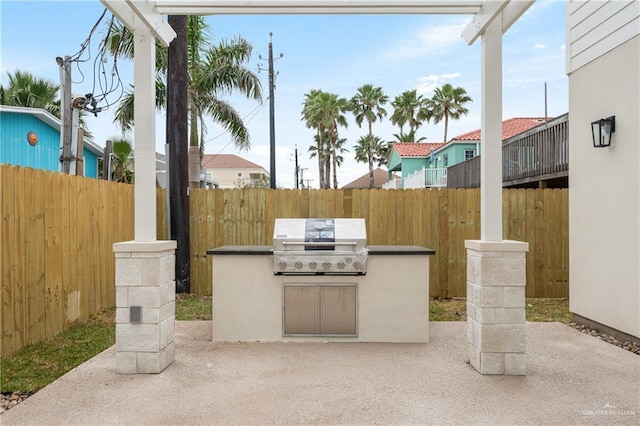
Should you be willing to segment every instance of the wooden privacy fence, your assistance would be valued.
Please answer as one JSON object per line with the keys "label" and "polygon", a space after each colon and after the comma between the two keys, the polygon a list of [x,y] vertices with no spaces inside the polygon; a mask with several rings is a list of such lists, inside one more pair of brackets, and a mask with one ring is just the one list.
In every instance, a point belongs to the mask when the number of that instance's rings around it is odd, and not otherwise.
{"label": "wooden privacy fence", "polygon": [[[53,336],[74,322],[115,304],[115,265],[112,243],[134,239],[133,186],[24,168],[2,165],[0,169],[0,324],[0,356],[4,357],[27,345]],[[466,257],[463,240],[480,238],[480,194],[478,189],[350,190],[301,190],[235,189],[231,190],[193,190],[190,197],[191,287],[193,293],[210,296],[212,290],[211,259],[205,254],[208,249],[224,245],[271,245],[275,217],[363,217],[366,222],[369,245],[421,245],[437,250],[430,267],[431,295],[435,297],[465,297]],[[527,256],[527,297],[568,297],[568,190],[503,190],[504,238],[530,242],[530,250]],[[164,191],[158,189],[157,202],[158,239],[166,239],[166,208]]]}
{"label": "wooden privacy fence", "polygon": [[[6,165],[0,165],[0,274],[1,282],[0,305],[0,356],[4,357],[27,345],[54,336],[76,320],[82,320],[104,309],[115,305],[115,262],[112,246],[114,242],[132,240],[134,235],[134,222],[133,185],[122,184]],[[167,238],[163,225],[165,209],[161,207],[158,211],[159,238]],[[164,206],[164,193],[158,191],[158,206]]]}
{"label": "wooden privacy fence", "polygon": [[[191,290],[198,295],[212,295],[211,259],[206,254],[208,249],[226,245],[272,245],[274,218],[287,217],[297,218],[314,217],[339,218],[360,217],[365,219],[369,245],[419,245],[434,249],[437,254],[431,258],[430,279],[430,295],[434,297],[466,297],[466,260],[465,239],[480,239],[480,189],[441,189],[386,190],[374,189],[306,190],[235,189],[231,190],[193,190],[190,197]],[[503,190],[503,238],[529,242],[530,248],[527,257],[527,297],[568,297],[568,189],[519,189],[515,190]]]}

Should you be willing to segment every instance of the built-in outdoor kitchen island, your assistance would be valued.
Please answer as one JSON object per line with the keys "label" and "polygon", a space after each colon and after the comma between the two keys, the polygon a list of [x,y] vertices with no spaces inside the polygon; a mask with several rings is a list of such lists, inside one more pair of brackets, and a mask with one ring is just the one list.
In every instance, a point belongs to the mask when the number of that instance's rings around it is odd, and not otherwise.
{"label": "built-in outdoor kitchen island", "polygon": [[429,256],[436,253],[432,250],[417,246],[366,246],[366,231],[364,219],[275,219],[273,246],[224,246],[207,251],[213,261],[213,342],[297,341],[390,342],[429,342]]}

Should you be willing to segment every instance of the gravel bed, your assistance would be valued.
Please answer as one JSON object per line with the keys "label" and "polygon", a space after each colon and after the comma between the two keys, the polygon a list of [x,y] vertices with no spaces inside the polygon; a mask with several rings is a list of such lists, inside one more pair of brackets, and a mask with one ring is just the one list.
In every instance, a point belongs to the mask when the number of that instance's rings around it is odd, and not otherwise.
{"label": "gravel bed", "polygon": [[577,324],[571,321],[568,325],[584,333],[595,337],[606,342],[614,345],[629,351],[638,355],[640,355],[640,347],[637,342],[627,341],[622,341],[618,340],[613,337],[601,332],[597,329],[585,325]]}
{"label": "gravel bed", "polygon": [[33,392],[12,392],[14,393],[0,394],[0,414],[5,411],[9,410],[24,400],[33,395]]}

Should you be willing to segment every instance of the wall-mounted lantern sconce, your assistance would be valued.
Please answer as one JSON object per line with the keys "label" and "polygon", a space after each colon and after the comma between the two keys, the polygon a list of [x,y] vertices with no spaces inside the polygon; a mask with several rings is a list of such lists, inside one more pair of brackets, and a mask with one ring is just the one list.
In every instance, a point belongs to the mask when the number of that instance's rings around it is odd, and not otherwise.
{"label": "wall-mounted lantern sconce", "polygon": [[615,116],[611,116],[607,118],[600,119],[591,123],[592,129],[593,144],[595,148],[605,147],[609,147],[610,145],[612,133],[615,132]]}

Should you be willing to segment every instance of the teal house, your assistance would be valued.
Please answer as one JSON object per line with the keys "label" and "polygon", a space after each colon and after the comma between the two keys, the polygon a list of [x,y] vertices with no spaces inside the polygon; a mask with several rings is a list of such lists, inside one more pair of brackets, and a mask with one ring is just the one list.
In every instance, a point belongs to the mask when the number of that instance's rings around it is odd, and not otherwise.
{"label": "teal house", "polygon": [[[0,105],[0,164],[8,164],[45,170],[54,171],[59,171],[61,120],[42,109]],[[98,178],[98,157],[103,155],[102,148],[85,138],[83,144],[84,176],[92,178]]]}
{"label": "teal house", "polygon": [[[435,163],[432,167],[443,168],[449,167],[470,159],[480,154],[481,130],[477,129],[452,138],[449,142],[440,147],[434,154],[434,159]],[[531,117],[516,117],[502,121],[502,141],[506,140],[533,128],[545,122],[545,118]]]}
{"label": "teal house", "polygon": [[[400,189],[432,187],[445,187],[447,180],[447,168],[471,159],[480,154],[481,131],[479,129],[454,137],[446,143],[392,143],[391,153],[388,163],[388,182],[382,186],[386,189]],[[545,118],[529,117],[518,117],[502,121],[502,141],[506,140],[529,130],[545,122]],[[402,178],[392,179],[392,173],[400,174]]]}
{"label": "teal house", "polygon": [[422,169],[431,167],[432,152],[433,154],[445,144],[439,143],[392,143],[391,154],[388,163],[388,177],[391,178],[392,173],[396,173],[404,179]]}

